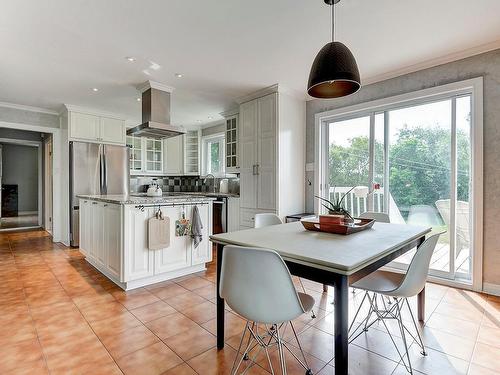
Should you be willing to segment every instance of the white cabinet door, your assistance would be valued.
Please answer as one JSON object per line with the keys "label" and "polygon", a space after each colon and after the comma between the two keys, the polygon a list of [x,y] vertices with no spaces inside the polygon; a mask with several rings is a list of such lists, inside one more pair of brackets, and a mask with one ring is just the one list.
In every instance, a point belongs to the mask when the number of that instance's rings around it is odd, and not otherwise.
{"label": "white cabinet door", "polygon": [[204,204],[202,205],[197,205],[203,226],[202,235],[202,240],[196,248],[194,245],[194,241],[191,240],[192,258],[192,265],[196,265],[206,263],[212,261],[212,248],[211,243],[209,240],[209,236],[211,232],[210,228],[212,228],[211,211],[208,205]]}
{"label": "white cabinet door", "polygon": [[240,198],[230,197],[227,204],[227,232],[239,231],[240,226]]}
{"label": "white cabinet door", "polygon": [[148,220],[153,214],[153,209],[143,209],[145,211],[132,207],[127,210],[125,221],[125,240],[126,246],[124,250],[124,281],[130,281],[154,275],[154,251],[150,251],[147,244],[148,234]]}
{"label": "white cabinet door", "polygon": [[[189,236],[175,236],[175,228],[176,220],[181,219],[182,207],[163,207],[162,210],[164,217],[168,217],[170,222],[170,246],[166,248],[155,251],[155,274],[158,274],[188,267],[191,265],[191,251],[190,246],[191,240]],[[185,208],[186,218],[190,218],[190,210]]]}
{"label": "white cabinet door", "polygon": [[105,266],[107,254],[106,253],[105,238],[105,234],[104,207],[104,203],[98,202],[93,201],[91,206],[93,211],[92,220],[93,243],[92,250],[94,260],[97,264],[101,266]]}
{"label": "white cabinet door", "polygon": [[99,131],[100,123],[99,116],[75,112],[70,112],[69,117],[69,137],[73,139],[95,141],[97,141],[99,137]]}
{"label": "white cabinet door", "polygon": [[257,153],[257,133],[258,107],[257,99],[243,104],[240,107],[240,127],[239,136],[240,158],[240,185],[241,207],[255,208],[257,204],[257,180],[256,175]]}
{"label": "white cabinet door", "polygon": [[106,267],[108,271],[118,279],[120,279],[121,271],[121,226],[122,222],[121,217],[121,210],[119,205],[111,204],[104,204],[104,231],[106,255]]}
{"label": "white cabinet door", "polygon": [[125,124],[123,120],[105,117],[100,117],[100,136],[99,134],[100,141],[106,142],[108,143],[125,144],[126,140]]}
{"label": "white cabinet door", "polygon": [[183,136],[175,136],[177,137],[166,138],[164,146],[164,171],[166,174],[179,175],[183,173]]}
{"label": "white cabinet door", "polygon": [[275,209],[276,205],[276,144],[277,110],[277,94],[271,94],[258,99],[258,134],[257,179],[257,208],[262,209]]}

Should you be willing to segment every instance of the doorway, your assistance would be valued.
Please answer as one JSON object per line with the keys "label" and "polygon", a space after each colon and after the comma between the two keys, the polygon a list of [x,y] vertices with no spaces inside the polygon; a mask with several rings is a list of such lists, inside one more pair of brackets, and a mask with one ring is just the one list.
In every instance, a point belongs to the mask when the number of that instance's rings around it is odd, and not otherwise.
{"label": "doorway", "polygon": [[43,221],[44,191],[43,178],[44,160],[43,133],[0,128],[0,231],[9,231],[21,229],[38,228],[42,226]]}

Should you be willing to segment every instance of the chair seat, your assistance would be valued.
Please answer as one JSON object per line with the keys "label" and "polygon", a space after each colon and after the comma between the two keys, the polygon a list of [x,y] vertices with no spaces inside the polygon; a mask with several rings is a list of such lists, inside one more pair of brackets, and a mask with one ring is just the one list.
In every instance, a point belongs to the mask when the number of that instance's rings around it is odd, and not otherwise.
{"label": "chair seat", "polygon": [[397,289],[401,284],[405,276],[404,274],[384,271],[376,271],[350,285],[355,288],[378,293],[383,294],[387,294],[391,295],[391,292]]}
{"label": "chair seat", "polygon": [[309,295],[304,293],[298,292],[298,295],[303,308],[306,313],[311,311],[314,305],[315,301],[313,297]]}

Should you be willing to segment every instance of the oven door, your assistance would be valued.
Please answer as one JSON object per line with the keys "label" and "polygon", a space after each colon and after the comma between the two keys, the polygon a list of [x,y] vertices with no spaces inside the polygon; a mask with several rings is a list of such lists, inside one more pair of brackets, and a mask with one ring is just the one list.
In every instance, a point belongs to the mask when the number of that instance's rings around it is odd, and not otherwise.
{"label": "oven door", "polygon": [[213,201],[213,226],[212,231],[213,229],[213,234],[226,233],[227,231],[227,202],[226,198],[217,198],[217,200]]}

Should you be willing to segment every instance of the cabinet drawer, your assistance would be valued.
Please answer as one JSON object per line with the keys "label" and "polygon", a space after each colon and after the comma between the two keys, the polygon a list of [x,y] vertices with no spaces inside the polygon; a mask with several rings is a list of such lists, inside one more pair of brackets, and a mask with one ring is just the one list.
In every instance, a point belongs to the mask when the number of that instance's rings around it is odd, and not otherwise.
{"label": "cabinet drawer", "polygon": [[254,220],[255,214],[260,213],[275,213],[275,211],[273,210],[263,210],[251,209],[241,208],[240,211],[240,226],[248,227],[253,228],[254,226]]}

